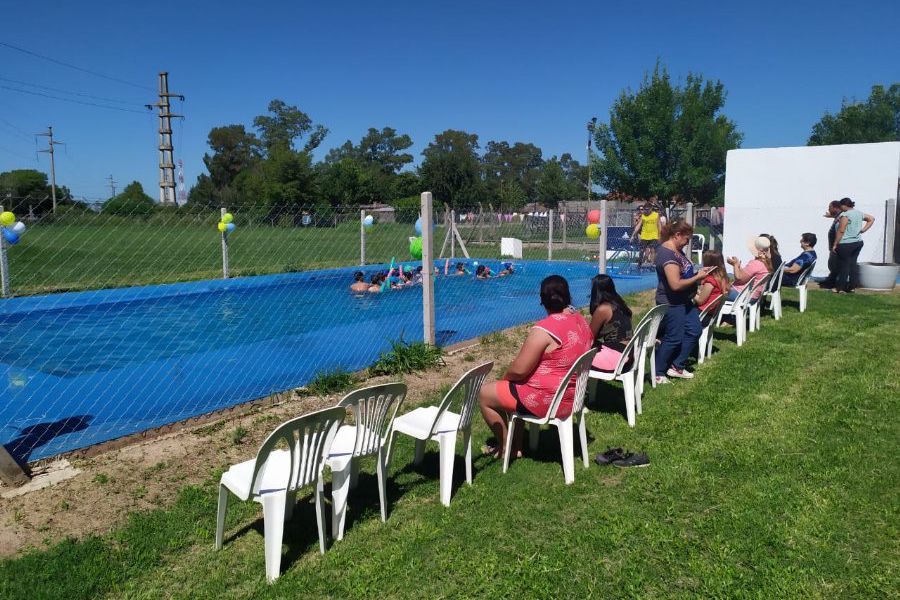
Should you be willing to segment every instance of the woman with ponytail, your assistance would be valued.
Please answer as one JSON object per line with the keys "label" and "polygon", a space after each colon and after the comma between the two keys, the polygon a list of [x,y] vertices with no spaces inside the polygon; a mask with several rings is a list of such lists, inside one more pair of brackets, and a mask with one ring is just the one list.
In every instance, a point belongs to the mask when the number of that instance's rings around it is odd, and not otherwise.
{"label": "woman with ponytail", "polygon": [[[567,280],[559,275],[552,275],[542,280],[540,292],[541,303],[548,315],[532,327],[520,351],[502,379],[494,383],[483,385],[480,392],[480,406],[483,418],[493,433],[497,445],[486,445],[484,452],[498,457],[507,435],[507,415],[512,412],[526,412],[538,417],[544,417],[561,382],[577,359],[591,347],[593,337],[590,328],[582,315],[569,309],[571,297]],[[575,380],[569,384],[557,413],[558,418],[564,418],[571,413],[575,391]],[[513,446],[516,455],[521,454],[522,436],[516,435]]]}
{"label": "woman with ponytail", "polygon": [[656,363],[657,383],[668,383],[668,377],[691,379],[694,375],[685,369],[685,362],[695,348],[702,329],[697,305],[693,301],[698,283],[713,271],[715,267],[703,267],[696,274],[690,260],[684,255],[683,250],[690,242],[693,232],[692,226],[682,220],[665,224],[662,230],[662,245],[657,249],[656,266],[658,281],[655,303],[671,305],[661,324],[662,341],[656,353]]}

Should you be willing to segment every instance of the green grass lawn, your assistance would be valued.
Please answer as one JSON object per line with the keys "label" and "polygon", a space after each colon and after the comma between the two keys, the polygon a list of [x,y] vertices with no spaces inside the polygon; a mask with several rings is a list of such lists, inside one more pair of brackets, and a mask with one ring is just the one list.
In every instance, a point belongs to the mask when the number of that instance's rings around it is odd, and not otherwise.
{"label": "green grass lawn", "polygon": [[[313,507],[305,496],[286,530],[283,575],[273,586],[265,584],[261,514],[255,503],[231,504],[224,550],[213,551],[217,472],[203,486],[184,488],[175,506],[133,515],[128,525],[105,536],[67,542],[0,563],[0,598],[77,598],[498,597],[628,597],[895,598],[900,588],[898,573],[898,408],[900,355],[900,294],[845,296],[813,292],[806,314],[796,312],[796,295],[788,292],[784,318],[776,323],[768,316],[742,349],[733,345],[733,330],[722,330],[712,360],[697,367],[697,379],[646,390],[636,429],[625,425],[620,387],[602,384],[592,401],[588,424],[592,454],[614,444],[650,453],[649,468],[628,470],[577,464],[575,484],[564,486],[555,434],[542,432],[538,454],[515,461],[505,476],[498,461],[476,458],[474,486],[459,485],[449,509],[439,503],[436,448],[431,448],[421,469],[411,467],[413,444],[402,436],[391,472],[389,522],[380,523],[373,465],[365,462],[358,489],[351,493],[346,538],[318,554]],[[484,442],[488,431],[478,419],[474,440]],[[461,458],[456,465],[456,482],[464,478]]]}

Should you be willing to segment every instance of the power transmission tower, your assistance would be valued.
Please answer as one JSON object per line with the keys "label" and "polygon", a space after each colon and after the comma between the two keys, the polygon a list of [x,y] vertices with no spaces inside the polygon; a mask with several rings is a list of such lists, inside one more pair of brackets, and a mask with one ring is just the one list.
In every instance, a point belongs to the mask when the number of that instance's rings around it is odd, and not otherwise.
{"label": "power transmission tower", "polygon": [[115,197],[116,193],[116,186],[117,182],[114,180],[112,175],[108,175],[110,176],[106,179],[109,181],[111,192],[110,198]]}
{"label": "power transmission tower", "polygon": [[157,103],[144,105],[151,109],[155,106],[159,110],[159,157],[160,179],[160,191],[159,200],[161,205],[176,205],[175,182],[175,167],[173,153],[171,118],[184,118],[184,116],[170,113],[170,98],[175,97],[183,101],[185,96],[175,93],[170,93],[168,89],[168,72],[160,72],[158,77],[159,99]]}
{"label": "power transmission tower", "polygon": [[52,212],[55,213],[57,206],[56,192],[55,173],[54,146],[62,144],[64,143],[59,141],[54,141],[53,136],[52,126],[48,126],[47,132],[37,133],[36,136],[41,136],[48,137],[48,149],[38,151],[44,153],[48,153],[50,157],[51,169],[51,184],[52,206]]}

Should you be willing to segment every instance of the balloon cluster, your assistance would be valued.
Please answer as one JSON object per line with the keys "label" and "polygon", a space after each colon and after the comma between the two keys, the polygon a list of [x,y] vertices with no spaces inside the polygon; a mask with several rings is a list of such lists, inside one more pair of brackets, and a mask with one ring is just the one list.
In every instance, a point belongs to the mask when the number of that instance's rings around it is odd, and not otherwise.
{"label": "balloon cluster", "polygon": [[0,225],[2,225],[2,235],[4,240],[12,246],[18,243],[21,235],[25,232],[26,228],[25,224],[20,221],[17,221],[15,215],[9,211],[0,212]]}
{"label": "balloon cluster", "polygon": [[587,218],[589,225],[585,228],[585,233],[588,238],[592,240],[598,239],[600,235],[600,230],[599,223],[601,214],[599,210],[594,209],[588,212]]}
{"label": "balloon cluster", "polygon": [[415,229],[416,237],[410,239],[409,253],[412,258],[416,260],[422,260],[422,254],[423,243],[422,236],[422,220],[420,216],[415,223]]}
{"label": "balloon cluster", "polygon": [[234,231],[236,227],[233,221],[233,215],[230,213],[223,214],[221,219],[217,226],[218,231],[224,234],[230,233]]}

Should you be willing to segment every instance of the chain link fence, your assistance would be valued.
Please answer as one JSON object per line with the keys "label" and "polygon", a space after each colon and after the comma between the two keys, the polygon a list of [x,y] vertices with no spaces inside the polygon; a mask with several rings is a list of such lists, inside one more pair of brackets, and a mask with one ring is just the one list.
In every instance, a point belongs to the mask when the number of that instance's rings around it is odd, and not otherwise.
{"label": "chain link fence", "polygon": [[[418,211],[387,206],[351,207],[147,207],[114,214],[63,204],[55,214],[16,213],[22,224],[15,241],[3,238],[5,296],[0,302],[0,442],[19,461],[33,461],[204,414],[305,385],[322,373],[368,368],[395,341],[423,340],[422,264],[410,253]],[[542,317],[538,284],[551,272],[568,277],[576,306],[587,305],[591,277],[597,272],[598,241],[586,235],[589,206],[585,203],[544,211],[509,210],[499,206],[457,214],[435,203],[433,233],[436,344],[449,345]],[[608,213],[610,248],[628,262],[633,209],[611,205]],[[655,285],[655,276],[621,270],[623,294]],[[522,258],[501,257],[500,240],[506,236],[522,240]],[[479,267],[488,267],[491,278],[478,278]]]}

